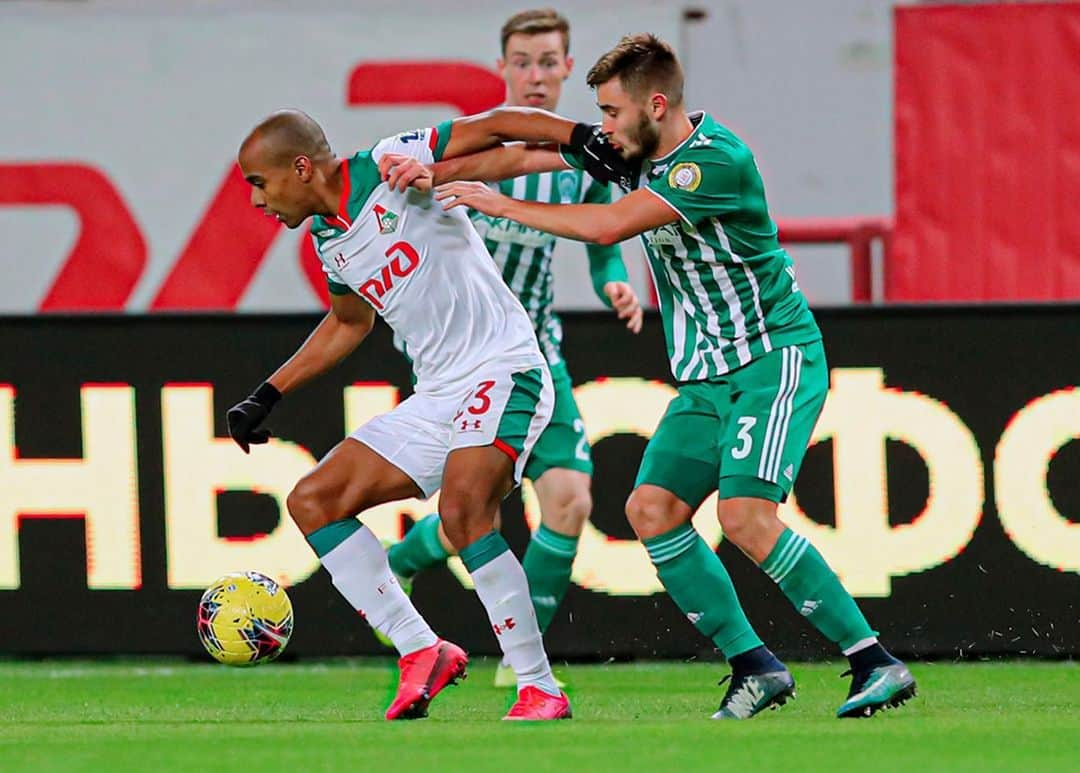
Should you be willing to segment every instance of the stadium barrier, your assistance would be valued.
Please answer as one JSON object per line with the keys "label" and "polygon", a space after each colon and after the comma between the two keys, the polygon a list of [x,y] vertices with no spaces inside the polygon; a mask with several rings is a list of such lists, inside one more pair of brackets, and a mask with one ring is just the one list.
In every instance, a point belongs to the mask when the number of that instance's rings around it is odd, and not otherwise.
{"label": "stadium barrier", "polygon": [[[193,617],[201,589],[227,570],[256,569],[289,583],[297,615],[291,656],[382,652],[373,637],[334,590],[282,507],[291,485],[350,428],[395,404],[408,389],[409,373],[383,325],[342,367],[284,401],[269,420],[276,438],[246,457],[226,437],[223,414],[303,341],[317,316],[8,317],[0,330],[0,575],[0,653],[200,653]],[[893,649],[918,656],[1080,655],[1080,442],[1080,375],[1071,364],[1080,306],[1047,307],[859,308],[819,312],[831,367],[831,394],[784,518],[817,544]],[[594,515],[582,538],[571,590],[547,636],[550,652],[558,658],[690,657],[711,651],[663,592],[622,511],[644,445],[672,394],[658,317],[650,316],[640,337],[632,337],[608,314],[565,315],[566,354],[595,453]],[[721,542],[719,550],[760,633],[784,656],[819,657],[830,651],[766,577],[732,546]],[[454,561],[417,581],[414,600],[438,630],[476,653],[494,652],[496,644],[462,567]],[[380,506],[362,517],[382,538],[395,539],[435,504],[413,501]],[[504,530],[515,549],[523,549],[528,536],[521,513],[535,526],[539,516],[529,486],[507,501]],[[720,540],[711,497],[694,522],[713,545]]]}

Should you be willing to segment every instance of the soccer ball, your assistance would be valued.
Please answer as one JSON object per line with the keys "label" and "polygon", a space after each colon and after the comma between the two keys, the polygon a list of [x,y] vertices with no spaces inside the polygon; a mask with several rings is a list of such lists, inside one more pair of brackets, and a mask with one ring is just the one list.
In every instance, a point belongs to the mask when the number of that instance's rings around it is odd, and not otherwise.
{"label": "soccer ball", "polygon": [[280,655],[289,641],[293,626],[293,612],[291,603],[284,589],[275,581],[256,571],[225,574],[206,590],[200,601],[197,614],[197,632],[202,643],[211,656],[224,664],[236,666],[248,666],[270,661]]}

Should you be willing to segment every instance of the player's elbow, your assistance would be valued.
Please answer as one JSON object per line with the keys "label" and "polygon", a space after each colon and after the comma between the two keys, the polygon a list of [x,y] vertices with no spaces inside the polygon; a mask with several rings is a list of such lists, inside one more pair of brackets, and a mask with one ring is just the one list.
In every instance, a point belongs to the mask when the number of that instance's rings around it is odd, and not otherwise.
{"label": "player's elbow", "polygon": [[617,221],[610,220],[605,218],[596,222],[592,229],[589,241],[602,246],[609,246],[617,244],[624,239],[623,229]]}

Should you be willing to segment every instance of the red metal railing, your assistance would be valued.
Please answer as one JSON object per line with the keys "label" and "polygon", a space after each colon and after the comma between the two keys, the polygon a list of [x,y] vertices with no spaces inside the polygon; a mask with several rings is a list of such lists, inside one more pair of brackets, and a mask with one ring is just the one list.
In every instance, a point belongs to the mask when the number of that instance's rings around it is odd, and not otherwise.
{"label": "red metal railing", "polygon": [[873,270],[872,259],[874,242],[881,241],[884,261],[888,260],[893,224],[892,218],[877,216],[829,218],[786,218],[777,221],[781,244],[847,244],[850,252],[851,297],[853,302],[869,302],[873,300]]}

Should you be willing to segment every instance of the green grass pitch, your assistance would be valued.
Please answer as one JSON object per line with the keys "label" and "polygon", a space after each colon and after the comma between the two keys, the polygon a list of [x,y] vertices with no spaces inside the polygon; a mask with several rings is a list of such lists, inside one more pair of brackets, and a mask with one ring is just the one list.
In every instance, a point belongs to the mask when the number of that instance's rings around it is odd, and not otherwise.
{"label": "green grass pitch", "polygon": [[389,660],[357,660],[267,665],[252,669],[153,660],[122,662],[0,662],[0,771],[258,770],[333,771],[598,771],[781,770],[1036,771],[1080,769],[1080,666],[1073,663],[914,663],[920,696],[905,706],[867,720],[836,720],[832,715],[846,693],[847,679],[838,679],[843,664],[794,664],[799,698],[785,707],[746,722],[708,721],[722,693],[714,684],[727,671],[722,664],[653,663],[563,667],[557,672],[570,683],[576,718],[568,722],[522,725],[498,722],[508,703],[508,692],[492,688],[493,662],[474,663],[468,680],[440,695],[426,720],[390,723],[380,719],[396,677]]}

